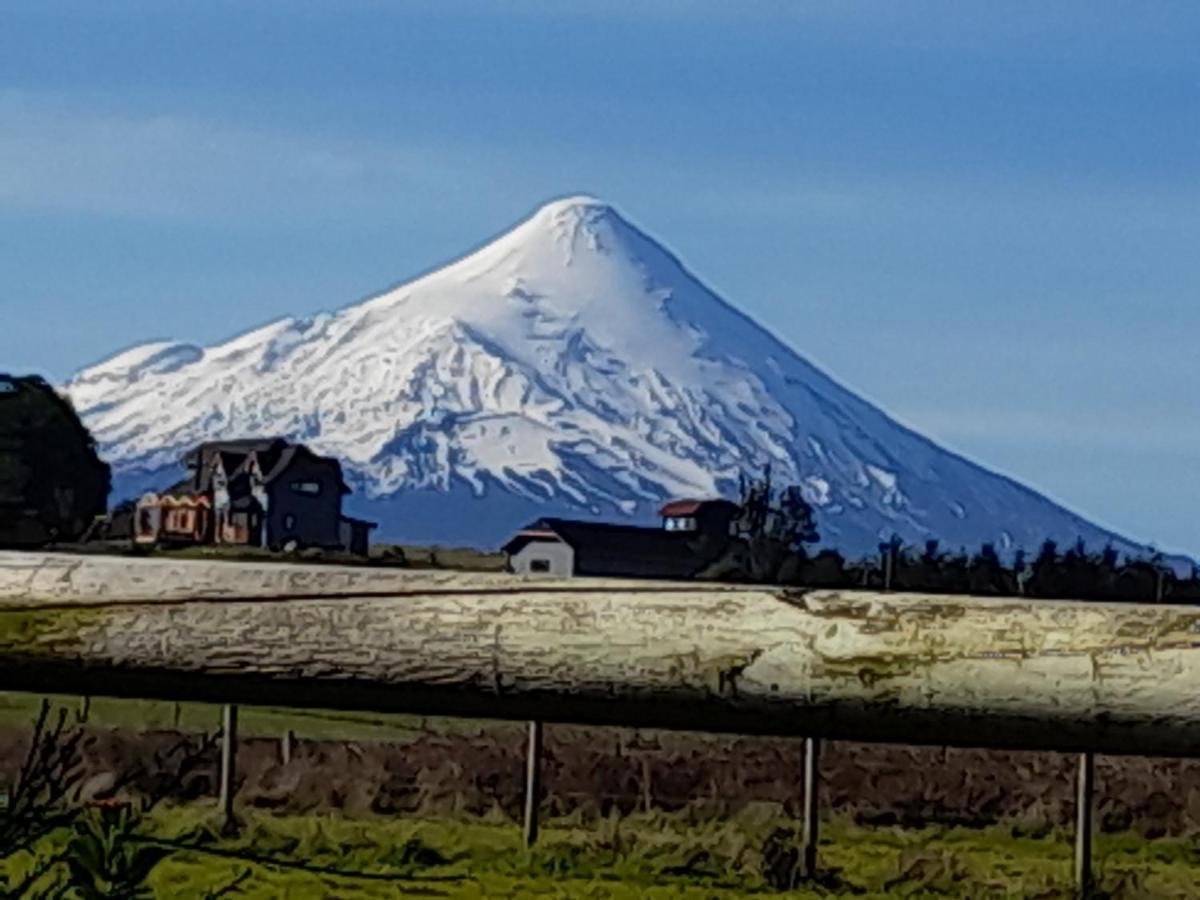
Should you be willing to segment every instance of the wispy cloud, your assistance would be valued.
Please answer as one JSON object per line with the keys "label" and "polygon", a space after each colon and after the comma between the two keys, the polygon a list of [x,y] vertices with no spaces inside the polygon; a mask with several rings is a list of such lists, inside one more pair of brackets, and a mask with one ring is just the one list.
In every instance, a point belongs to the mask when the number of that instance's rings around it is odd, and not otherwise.
{"label": "wispy cloud", "polygon": [[970,218],[981,224],[1013,228],[1032,220],[1064,229],[1078,229],[1106,220],[1130,231],[1155,228],[1200,230],[1200,169],[1192,182],[1160,181],[1131,175],[1121,179],[1060,172],[1049,173],[973,172],[969,175],[944,171],[916,172],[899,168],[891,171],[877,167],[868,171],[850,166],[814,163],[802,168],[807,171],[777,170],[769,178],[742,175],[735,190],[728,189],[736,172],[693,190],[688,198],[691,203],[765,221],[787,219],[812,213],[855,222],[871,217],[904,218],[913,223],[944,225]]}
{"label": "wispy cloud", "polygon": [[414,141],[410,144],[373,142],[249,127],[183,115],[139,115],[95,111],[38,93],[0,90],[0,206],[13,210],[45,210],[192,220],[265,217],[270,219],[319,213],[332,206],[341,211],[369,208],[411,193],[436,192],[460,184],[464,173],[446,147]]}
{"label": "wispy cloud", "polygon": [[1016,445],[1028,448],[1047,447],[1077,450],[1084,454],[1129,451],[1148,455],[1184,453],[1194,455],[1191,449],[1200,445],[1200,423],[1181,409],[1173,416],[1162,416],[1125,406],[1103,409],[1093,407],[1069,410],[1033,406],[1009,407],[994,405],[983,407],[958,407],[944,405],[931,408],[910,408],[904,411],[903,417],[922,432],[953,445]]}

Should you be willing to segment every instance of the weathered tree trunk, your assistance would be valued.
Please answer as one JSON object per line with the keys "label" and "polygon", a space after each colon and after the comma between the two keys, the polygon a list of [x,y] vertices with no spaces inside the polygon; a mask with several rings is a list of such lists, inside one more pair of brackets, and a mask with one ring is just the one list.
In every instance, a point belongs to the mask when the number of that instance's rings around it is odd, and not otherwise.
{"label": "weathered tree trunk", "polygon": [[1200,742],[1200,610],[1162,605],[1122,605],[834,591],[811,591],[611,580],[529,581],[504,575],[306,566],[0,554],[0,690],[105,694],[234,703],[322,707],[902,742],[1192,756]]}

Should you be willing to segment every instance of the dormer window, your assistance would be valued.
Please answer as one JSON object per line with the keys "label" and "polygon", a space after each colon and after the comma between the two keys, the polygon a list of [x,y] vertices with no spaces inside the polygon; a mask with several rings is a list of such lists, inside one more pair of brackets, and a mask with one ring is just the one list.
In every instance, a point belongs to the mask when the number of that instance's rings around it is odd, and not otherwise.
{"label": "dormer window", "polygon": [[676,532],[684,532],[695,531],[697,528],[697,521],[695,517],[691,516],[676,516],[664,518],[664,530]]}

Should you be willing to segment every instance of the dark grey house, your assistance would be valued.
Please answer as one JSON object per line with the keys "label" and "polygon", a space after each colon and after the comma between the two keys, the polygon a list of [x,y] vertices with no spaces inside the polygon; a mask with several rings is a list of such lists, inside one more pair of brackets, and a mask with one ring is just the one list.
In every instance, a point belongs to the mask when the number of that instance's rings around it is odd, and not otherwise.
{"label": "dark grey house", "polygon": [[663,526],[655,528],[556,518],[539,519],[522,529],[503,547],[511,571],[522,575],[636,577],[680,580],[692,578],[718,558],[727,546],[731,521],[738,510],[736,504],[721,500],[697,501],[670,502],[660,510]]}
{"label": "dark grey house", "polygon": [[278,549],[294,546],[344,550],[366,555],[372,523],[342,515],[342,499],[349,491],[337,460],[316,455],[306,447],[277,437],[202,443],[183,458],[190,475],[165,491],[143,495],[135,512],[135,539],[141,542],[207,543],[256,546]]}

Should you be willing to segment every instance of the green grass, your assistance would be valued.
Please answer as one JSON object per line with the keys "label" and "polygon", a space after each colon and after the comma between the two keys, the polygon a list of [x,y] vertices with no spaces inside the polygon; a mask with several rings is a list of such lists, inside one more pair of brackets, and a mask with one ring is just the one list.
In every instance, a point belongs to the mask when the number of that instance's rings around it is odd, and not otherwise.
{"label": "green grass", "polygon": [[[154,871],[151,882],[156,897],[200,898],[244,875],[236,896],[253,898],[520,897],[653,898],[831,897],[1070,897],[1071,848],[1065,833],[1037,839],[1017,836],[1005,828],[896,830],[868,829],[837,821],[826,825],[821,848],[822,886],[786,892],[773,892],[762,878],[762,847],[769,833],[788,822],[752,811],[725,822],[694,824],[684,816],[643,816],[603,820],[589,827],[573,821],[548,822],[537,847],[528,852],[521,846],[519,827],[508,821],[278,816],[246,812],[238,838],[209,840],[200,850],[178,850]],[[1112,897],[1180,898],[1200,895],[1200,873],[1196,852],[1187,842],[1103,835],[1096,846],[1100,884]],[[206,804],[160,810],[149,825],[156,838],[191,842],[216,830],[211,806]]]}
{"label": "green grass", "polygon": [[[300,551],[295,553],[277,552],[259,548],[202,545],[171,549],[157,548],[151,551],[142,551],[150,555],[172,558],[222,559],[248,561],[271,561],[297,563],[323,563],[354,565],[400,565],[411,568],[430,568],[472,571],[503,571],[506,560],[504,554],[472,548],[406,545],[372,545],[369,559],[334,551],[311,553]],[[387,551],[394,548],[403,553],[402,564],[396,556],[388,561]]]}
{"label": "green grass", "polygon": [[[290,729],[299,737],[313,740],[382,741],[401,742],[413,739],[429,730],[450,733],[477,731],[480,725],[466,720],[433,719],[397,714],[356,713],[328,710],[307,710],[241,706],[239,710],[239,734],[243,737],[278,737]],[[44,697],[54,705],[87,713],[87,724],[95,727],[120,729],[134,733],[163,730],[178,730],[191,733],[212,732],[221,726],[221,706],[208,704],[98,697],[85,702],[81,697],[0,692],[0,726],[26,730],[34,719]]]}
{"label": "green grass", "polygon": [[108,555],[192,559],[209,559],[233,561],[324,564],[371,566],[396,566],[420,569],[428,568],[496,572],[505,570],[506,557],[503,553],[473,548],[399,544],[372,544],[368,559],[339,551],[310,551],[282,552],[257,547],[225,545],[200,545],[177,547],[133,547],[128,541],[98,542],[84,544],[62,545],[56,548],[62,551]]}
{"label": "green grass", "polygon": [[[504,571],[507,557],[502,553],[485,551],[475,548],[407,545],[398,545],[403,552],[408,565],[414,568],[437,568],[470,571]],[[385,545],[375,545],[372,549],[373,554],[382,550]]]}
{"label": "green grass", "polygon": [[[237,897],[449,897],[730,898],[760,896],[821,897],[1039,897],[1045,900],[1070,896],[1071,836],[1062,830],[1032,838],[1013,825],[974,829],[929,828],[917,830],[866,828],[836,819],[823,825],[821,861],[829,877],[824,887],[776,895],[763,880],[763,843],[776,827],[796,827],[769,805],[751,805],[730,820],[714,821],[683,813],[642,815],[585,822],[580,818],[549,821],[533,853],[521,847],[519,826],[497,814],[487,819],[348,817],[338,814],[281,816],[245,809],[242,836],[171,855],[152,875],[156,896],[200,899],[246,872]],[[1096,859],[1101,885],[1113,897],[1144,898],[1200,897],[1200,856],[1191,842],[1177,839],[1147,840],[1133,834],[1097,835]],[[240,729],[245,736],[277,737],[288,729],[311,739],[405,741],[428,731],[479,730],[481,723],[447,719],[242,707]],[[169,702],[94,698],[89,705],[89,724],[138,731],[175,728],[175,704]],[[216,829],[212,800],[156,812],[150,833],[169,840]],[[42,699],[36,695],[0,693],[0,725],[26,729]],[[220,725],[219,706],[188,703],[179,705],[179,728],[188,731],[212,731]],[[79,709],[80,697],[54,697],[54,701]],[[11,859],[6,865],[11,875],[26,863]],[[277,861],[276,865],[239,859],[239,855]]]}

